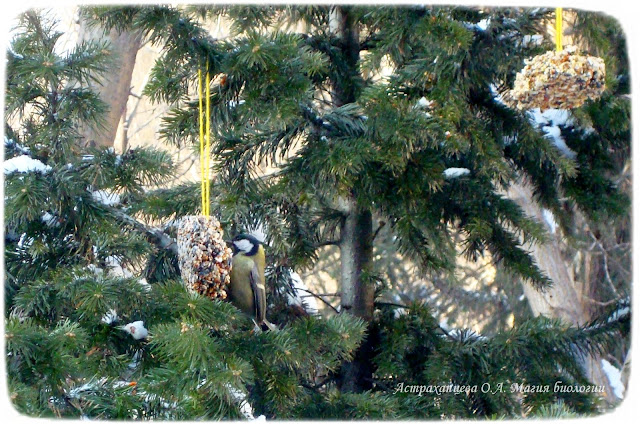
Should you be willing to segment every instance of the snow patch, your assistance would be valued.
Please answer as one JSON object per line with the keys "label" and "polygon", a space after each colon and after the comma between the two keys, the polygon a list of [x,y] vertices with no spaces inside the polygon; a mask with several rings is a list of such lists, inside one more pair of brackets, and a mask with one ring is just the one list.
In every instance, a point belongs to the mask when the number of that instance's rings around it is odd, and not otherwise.
{"label": "snow patch", "polygon": [[517,136],[513,135],[511,136],[503,136],[503,142],[505,146],[507,146],[517,142]]}
{"label": "snow patch", "polygon": [[[475,332],[468,332],[463,329],[457,328],[445,328],[441,326],[442,329],[451,337],[461,337],[464,335],[468,336],[469,339],[477,341],[484,341],[488,340],[487,337]],[[446,337],[443,334],[442,337]]]}
{"label": "snow patch", "polygon": [[486,31],[491,22],[491,18],[485,18],[476,23],[466,22],[462,22],[462,23],[467,29],[472,30],[482,31]]}
{"label": "snow patch", "polygon": [[394,309],[394,318],[397,319],[405,315],[407,315],[407,311],[405,308],[397,307],[395,308]]}
{"label": "snow patch", "polygon": [[49,227],[59,227],[60,225],[56,217],[48,212],[45,212],[41,217],[41,221],[46,225]]}
{"label": "snow patch", "polygon": [[622,399],[624,395],[625,388],[622,382],[622,372],[615,367],[605,359],[601,359],[602,368],[608,379],[614,393],[617,398]]}
{"label": "snow patch", "polygon": [[561,153],[564,156],[568,158],[573,159],[577,156],[576,152],[569,148],[562,136],[559,126],[543,126],[542,129],[545,134],[545,137],[551,139],[556,147]]}
{"label": "snow patch", "polygon": [[242,100],[242,99],[238,101],[232,100],[231,99],[228,103],[228,105],[230,108],[234,108],[245,103],[245,100]]}
{"label": "snow patch", "polygon": [[467,175],[470,173],[470,170],[466,168],[449,168],[444,171],[443,172],[444,177],[448,179],[452,179]]}
{"label": "snow patch", "polygon": [[569,110],[557,109],[549,109],[542,112],[538,107],[528,112],[530,120],[540,128],[547,138],[549,138],[562,154],[569,159],[573,159],[577,156],[576,152],[569,148],[561,134],[560,126],[573,126],[575,122]]}
{"label": "snow patch", "polygon": [[491,22],[491,18],[486,18],[480,21],[476,24],[476,28],[477,28],[482,31],[486,31]]}
{"label": "snow patch", "polygon": [[140,363],[140,362],[142,358],[142,349],[138,349],[134,354],[131,361],[128,366],[129,369],[136,369]]}
{"label": "snow patch", "polygon": [[97,387],[105,382],[107,378],[104,378],[99,381],[92,380],[86,383],[81,386],[77,386],[72,388],[68,391],[67,396],[72,399],[77,399],[84,393],[94,391]]}
{"label": "snow patch", "polygon": [[87,269],[93,273],[98,276],[103,275],[104,271],[103,269],[99,267],[94,264],[90,264],[85,268]]}
{"label": "snow patch", "polygon": [[619,318],[630,313],[630,309],[627,305],[616,310],[607,321],[608,322],[613,322],[619,320]]}
{"label": "snow patch", "polygon": [[549,210],[545,208],[543,208],[542,212],[542,216],[545,222],[548,227],[551,234],[555,234],[558,226],[555,220],[553,213]]}
{"label": "snow patch", "polygon": [[235,402],[239,403],[240,411],[246,419],[251,420],[262,420],[266,421],[266,419],[263,415],[257,418],[253,416],[253,409],[251,405],[246,401],[246,394],[230,385],[231,384],[226,383],[225,385]]}
{"label": "snow patch", "polygon": [[91,193],[93,198],[93,199],[105,205],[110,206],[114,206],[120,204],[120,195],[116,193],[109,192],[104,190],[98,190]]}
{"label": "snow patch", "polygon": [[104,315],[101,320],[101,322],[110,325],[117,321],[118,319],[117,312],[113,309],[109,309]]}
{"label": "snow patch", "polygon": [[26,155],[22,155],[10,159],[5,161],[3,165],[4,167],[4,174],[7,175],[11,174],[15,172],[24,173],[35,172],[39,172],[44,174],[50,171],[52,168],[38,160]]}
{"label": "snow patch", "polygon": [[541,45],[544,39],[543,35],[537,34],[533,34],[535,35],[525,35],[522,40],[522,47],[526,47],[530,45],[534,46],[538,46]]}
{"label": "snow patch", "polygon": [[295,295],[289,293],[287,294],[288,302],[291,305],[301,306],[306,312],[313,315],[318,313],[318,306],[316,298],[312,296],[298,273],[294,271],[291,271],[290,276]]}
{"label": "snow patch", "polygon": [[431,108],[433,104],[433,101],[431,100],[426,99],[426,97],[422,96],[418,101],[415,106],[415,108],[423,109],[426,108]]}
{"label": "snow patch", "polygon": [[9,46],[8,49],[11,54],[17,59],[21,59],[20,60],[24,59],[24,56],[21,54],[17,53],[13,50],[11,46]]}
{"label": "snow patch", "polygon": [[559,109],[548,109],[543,112],[538,107],[529,111],[529,115],[530,119],[537,124],[542,126],[551,124],[553,126],[560,126],[573,125],[574,121],[569,110]]}
{"label": "snow patch", "polygon": [[490,84],[489,88],[495,102],[501,105],[506,106],[506,104],[504,101],[503,97],[500,93],[496,84]]}
{"label": "snow patch", "polygon": [[151,291],[151,286],[146,279],[147,278],[140,278],[136,280],[142,286],[145,291]]}
{"label": "snow patch", "polygon": [[426,110],[428,110],[432,109],[434,103],[432,100],[428,100],[427,98],[423,96],[417,102],[414,106],[413,108],[419,110],[421,110],[425,117],[430,118],[433,116]]}
{"label": "snow patch", "polygon": [[27,237],[27,233],[22,233],[19,240],[17,244],[18,248],[22,249],[23,248],[28,248],[32,245],[34,241],[34,237]]}
{"label": "snow patch", "polygon": [[128,270],[122,266],[120,259],[115,256],[109,256],[105,258],[105,264],[108,271],[110,275],[114,277],[127,278],[132,278],[133,274]]}
{"label": "snow patch", "polygon": [[13,148],[24,154],[26,154],[30,153],[30,151],[29,147],[23,146],[15,141],[15,140],[7,138],[6,135],[4,141],[5,147],[12,148]]}

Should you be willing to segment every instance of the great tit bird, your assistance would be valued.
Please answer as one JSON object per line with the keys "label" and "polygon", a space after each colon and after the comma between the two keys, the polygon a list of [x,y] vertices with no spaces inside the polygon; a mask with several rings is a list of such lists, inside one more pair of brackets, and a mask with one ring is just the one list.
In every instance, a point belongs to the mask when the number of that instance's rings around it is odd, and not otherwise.
{"label": "great tit bird", "polygon": [[245,234],[239,234],[231,242],[233,253],[229,290],[229,301],[252,318],[261,329],[275,329],[275,326],[267,321],[266,316],[265,266],[265,251],[262,243],[253,236]]}

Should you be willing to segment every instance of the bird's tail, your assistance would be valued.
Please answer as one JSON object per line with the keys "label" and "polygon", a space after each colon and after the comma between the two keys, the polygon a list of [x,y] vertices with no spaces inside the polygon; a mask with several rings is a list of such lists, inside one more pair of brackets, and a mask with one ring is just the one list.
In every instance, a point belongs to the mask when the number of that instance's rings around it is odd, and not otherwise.
{"label": "bird's tail", "polygon": [[264,331],[269,331],[267,330],[274,331],[278,331],[278,327],[267,320],[265,318],[260,324],[260,328]]}

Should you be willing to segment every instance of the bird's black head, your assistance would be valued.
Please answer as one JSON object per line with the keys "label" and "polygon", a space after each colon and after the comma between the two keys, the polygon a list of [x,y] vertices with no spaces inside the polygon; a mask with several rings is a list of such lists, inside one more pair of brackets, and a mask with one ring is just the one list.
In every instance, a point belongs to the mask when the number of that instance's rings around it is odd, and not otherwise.
{"label": "bird's black head", "polygon": [[247,256],[252,256],[256,254],[258,250],[260,245],[262,244],[258,239],[251,235],[247,234],[239,234],[233,238],[231,243],[234,255],[240,252],[244,253]]}

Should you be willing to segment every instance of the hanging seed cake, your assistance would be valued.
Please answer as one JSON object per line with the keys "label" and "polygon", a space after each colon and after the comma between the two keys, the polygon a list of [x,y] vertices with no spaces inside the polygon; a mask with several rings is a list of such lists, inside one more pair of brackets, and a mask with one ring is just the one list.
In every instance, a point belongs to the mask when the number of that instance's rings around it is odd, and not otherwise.
{"label": "hanging seed cake", "polygon": [[598,57],[579,55],[575,46],[567,46],[563,51],[549,51],[525,61],[525,67],[517,74],[514,87],[507,95],[507,103],[520,110],[538,108],[544,110],[553,108],[562,109],[568,109],[580,107],[587,99],[596,99],[601,96],[605,88],[605,65],[603,59]]}
{"label": "hanging seed cake", "polygon": [[232,252],[223,239],[223,233],[218,220],[212,217],[198,216],[187,216],[182,219],[177,232],[178,256],[182,279],[188,290],[196,292],[213,299],[214,298],[225,299],[227,295],[227,287],[230,281],[230,275]]}

